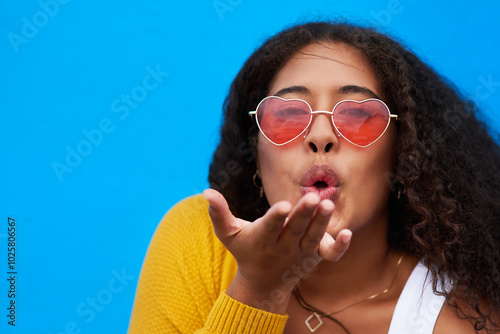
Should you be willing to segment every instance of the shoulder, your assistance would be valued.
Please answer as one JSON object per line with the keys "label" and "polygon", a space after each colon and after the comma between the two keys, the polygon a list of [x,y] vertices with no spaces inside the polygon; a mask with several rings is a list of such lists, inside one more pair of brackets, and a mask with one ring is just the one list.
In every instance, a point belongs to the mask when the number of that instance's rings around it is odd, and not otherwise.
{"label": "shoulder", "polygon": [[141,300],[156,301],[162,306],[167,300],[176,300],[180,303],[186,303],[186,300],[195,299],[204,299],[199,296],[204,296],[211,301],[203,300],[201,309],[214,302],[221,290],[226,277],[233,275],[235,265],[230,254],[215,235],[208,211],[208,202],[200,195],[195,195],[181,201],[172,207],[165,215],[158,226],[150,243],[142,266],[137,293]]}
{"label": "shoulder", "polygon": [[[473,324],[469,319],[465,319],[457,314],[457,309],[447,303],[445,303],[441,311],[433,333],[436,334],[445,334],[450,333],[463,334],[474,333],[485,334],[490,332],[483,330],[476,331]],[[491,309],[489,303],[483,300],[479,307],[483,313],[488,314]],[[459,299],[457,299],[457,302],[463,310],[471,309],[468,305]],[[495,323],[499,323],[498,312],[492,312],[492,318]],[[494,332],[497,333],[500,328],[496,327]],[[488,323],[491,327],[491,322]]]}
{"label": "shoulder", "polygon": [[452,290],[453,282],[445,278],[438,278],[437,285],[437,289],[445,294],[436,293],[433,288],[433,279],[432,274],[428,267],[424,264],[424,261],[420,261],[414,268],[406,283],[397,303],[393,316],[390,333],[423,333],[446,334],[450,333],[459,334],[477,333],[474,328],[473,324],[467,319],[463,319],[458,316],[455,308],[449,305],[445,296]]}
{"label": "shoulder", "polygon": [[179,202],[168,211],[162,219],[155,232],[153,240],[155,242],[166,239],[173,243],[184,236],[193,236],[193,234],[205,234],[213,229],[210,218],[208,214],[208,202],[204,199],[202,195],[194,195]]}
{"label": "shoulder", "polygon": [[411,272],[407,278],[394,310],[389,333],[391,334],[412,333],[432,333],[445,299],[443,296],[437,295],[433,292],[432,285],[432,280],[429,274],[428,267],[421,261],[415,258],[412,262],[413,266],[409,265]]}
{"label": "shoulder", "polygon": [[172,260],[176,259],[181,261],[196,260],[191,257],[193,254],[204,255],[209,255],[205,253],[221,248],[222,245],[214,234],[212,223],[208,211],[208,203],[203,196],[198,194],[182,200],[172,207],[165,215],[162,219],[156,230],[148,250],[148,257],[159,255],[160,257],[171,256]]}
{"label": "shoulder", "polygon": [[445,303],[442,308],[435,326],[433,333],[436,334],[445,334],[449,333],[460,334],[469,334],[477,333],[474,329],[473,325],[466,319],[460,319],[456,313],[456,309],[452,307]]}
{"label": "shoulder", "polygon": [[202,195],[198,194],[186,198],[182,200],[173,206],[166,214],[163,218],[160,225],[170,224],[173,220],[185,219],[189,218],[190,219],[202,220],[203,221],[209,220],[208,211],[208,201],[206,201]]}
{"label": "shoulder", "polygon": [[134,333],[157,332],[160,328],[165,332],[174,332],[193,333],[196,329],[201,328],[219,294],[230,282],[236,270],[236,262],[215,235],[208,212],[208,202],[200,195],[195,195],[181,201],[171,208],[163,218],[157,228],[151,241],[141,270],[130,327]]}
{"label": "shoulder", "polygon": [[201,276],[212,275],[231,275],[235,269],[235,260],[229,252],[215,235],[211,219],[208,212],[209,203],[202,195],[198,194],[187,198],[174,205],[164,216],[157,228],[150,244],[145,261],[147,263],[169,268],[169,275],[175,270],[180,270],[184,276],[188,272],[194,275],[198,271]]}

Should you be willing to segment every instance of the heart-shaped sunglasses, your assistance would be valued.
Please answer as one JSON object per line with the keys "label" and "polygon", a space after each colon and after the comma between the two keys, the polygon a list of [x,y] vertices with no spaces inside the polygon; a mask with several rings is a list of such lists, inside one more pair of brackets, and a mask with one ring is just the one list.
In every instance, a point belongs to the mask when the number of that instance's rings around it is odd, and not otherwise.
{"label": "heart-shaped sunglasses", "polygon": [[398,119],[397,115],[391,114],[386,104],[382,100],[370,98],[362,101],[344,100],[337,103],[332,111],[314,111],[306,101],[298,99],[286,99],[276,96],[268,96],[259,103],[255,111],[247,112],[251,116],[256,115],[257,124],[262,134],[272,143],[279,146],[287,144],[300,136],[311,124],[313,115],[322,113],[331,115],[333,126],[340,135],[349,142],[359,147],[368,147],[380,139],[389,126],[391,118]]}

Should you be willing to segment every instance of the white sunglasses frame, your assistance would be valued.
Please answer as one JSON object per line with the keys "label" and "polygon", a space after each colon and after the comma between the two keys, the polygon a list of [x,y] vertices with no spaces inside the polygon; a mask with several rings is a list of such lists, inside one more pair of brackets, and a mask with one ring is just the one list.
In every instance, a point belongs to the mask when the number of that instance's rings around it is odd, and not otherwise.
{"label": "white sunglasses frame", "polygon": [[[390,110],[386,104],[382,100],[374,98],[371,98],[360,101],[352,100],[344,100],[340,101],[333,107],[332,111],[313,111],[310,105],[305,100],[299,99],[285,99],[281,97],[277,96],[267,96],[262,100],[258,103],[256,110],[248,112],[248,115],[252,117],[257,116],[257,112],[261,104],[266,100],[272,98],[277,98],[283,101],[297,101],[304,102],[308,107],[310,111],[310,119],[307,126],[295,137],[288,141],[284,143],[279,144],[274,142],[268,138],[260,126],[258,119],[258,117],[255,117],[256,122],[260,132],[265,138],[273,144],[277,146],[282,146],[287,144],[293,141],[302,135],[310,126],[312,122],[313,115],[318,114],[329,114],[335,131],[343,138],[350,143],[358,147],[363,148],[369,147],[379,140],[385,133],[390,124],[391,118],[397,120],[400,118],[395,114],[391,114]],[[377,101],[383,104],[389,115],[389,118],[386,126],[383,132],[374,141],[367,145],[360,145],[353,142],[345,137],[338,129],[333,119],[333,115],[338,105],[344,102],[355,102],[359,104],[369,101]]]}

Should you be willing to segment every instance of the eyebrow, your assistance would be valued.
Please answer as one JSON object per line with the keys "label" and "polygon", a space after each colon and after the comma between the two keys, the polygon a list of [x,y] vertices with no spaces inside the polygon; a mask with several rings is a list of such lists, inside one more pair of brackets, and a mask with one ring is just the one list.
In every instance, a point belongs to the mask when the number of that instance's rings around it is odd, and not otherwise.
{"label": "eyebrow", "polygon": [[310,90],[307,88],[303,86],[290,86],[292,87],[283,88],[273,95],[275,96],[279,96],[281,97],[282,95],[298,93],[299,94],[304,94],[308,95],[311,94]]}
{"label": "eyebrow", "polygon": [[380,99],[381,101],[380,97],[371,90],[365,87],[353,85],[345,85],[347,86],[343,86],[337,91],[342,95],[351,93],[359,93],[367,95],[373,98]]}
{"label": "eyebrow", "polygon": [[[354,93],[367,95],[372,98],[380,99],[380,97],[371,90],[365,87],[354,85],[347,85],[339,88],[338,93],[342,95],[352,94]],[[311,91],[307,87],[303,86],[290,86],[292,87],[287,87],[280,90],[273,95],[276,96],[280,96],[288,94],[301,94],[310,95]]]}

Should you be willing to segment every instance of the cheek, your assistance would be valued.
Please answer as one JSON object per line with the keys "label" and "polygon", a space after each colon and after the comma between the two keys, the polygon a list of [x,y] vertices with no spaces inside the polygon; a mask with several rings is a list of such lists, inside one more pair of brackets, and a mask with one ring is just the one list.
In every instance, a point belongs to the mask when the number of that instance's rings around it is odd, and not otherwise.
{"label": "cheek", "polygon": [[264,143],[259,142],[258,149],[258,165],[266,197],[270,205],[282,200],[287,200],[292,202],[297,201],[295,192],[300,195],[295,181],[296,177],[294,169],[297,165],[293,163],[297,158],[297,152],[291,147],[284,148],[275,146],[264,139]]}
{"label": "cheek", "polygon": [[352,169],[345,181],[345,186],[341,191],[341,195],[335,203],[336,208],[329,226],[328,232],[335,236],[342,228],[349,228],[355,233],[364,228],[380,222],[384,223],[387,212],[387,203],[390,192],[389,182],[386,182],[384,175],[385,169],[379,170],[359,168]]}
{"label": "cheek", "polygon": [[372,197],[371,201],[378,202],[375,197],[378,197],[386,201],[391,189],[391,183],[394,176],[393,171],[393,155],[392,148],[387,148],[367,157],[367,161],[360,168],[358,175],[358,180],[355,181],[359,191],[361,194],[365,191]]}
{"label": "cheek", "polygon": [[365,179],[367,183],[378,189],[381,194],[386,194],[390,193],[392,181],[395,175],[394,172],[395,151],[396,131],[395,127],[392,123],[391,125],[381,139],[371,147],[368,148],[363,157],[363,163],[359,164],[360,169],[360,175]]}
{"label": "cheek", "polygon": [[393,161],[394,157],[392,145],[379,145],[370,150],[354,152],[344,156],[341,173],[344,177],[344,185],[341,190],[341,195],[337,203],[338,217],[349,222],[365,221],[384,213],[387,207],[387,203],[391,190],[391,183],[394,176],[393,172]]}

